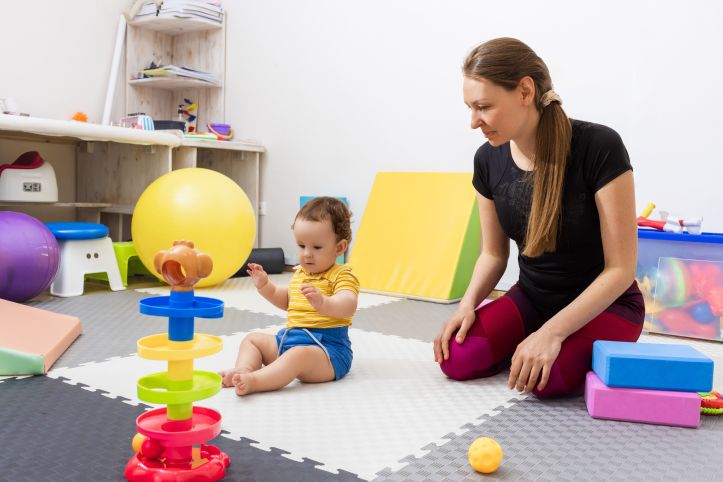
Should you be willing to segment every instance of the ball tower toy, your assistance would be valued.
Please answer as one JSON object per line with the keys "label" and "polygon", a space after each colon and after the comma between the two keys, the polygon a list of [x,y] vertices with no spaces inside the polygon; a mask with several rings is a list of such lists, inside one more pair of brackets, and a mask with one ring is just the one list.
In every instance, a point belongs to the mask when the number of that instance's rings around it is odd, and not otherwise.
{"label": "ball tower toy", "polygon": [[194,333],[194,318],[219,318],[223,316],[223,302],[218,299],[194,296],[193,289],[198,280],[210,275],[213,265],[211,258],[195,249],[193,243],[188,241],[175,241],[171,249],[158,252],[154,259],[155,268],[171,286],[170,296],[151,297],[140,300],[140,312],[152,316],[169,317],[168,332],[144,337],[137,341],[138,355],[142,358],[168,361],[168,371],[151,374],[140,378],[137,383],[138,398],[146,402],[167,405],[140,415],[136,420],[137,434],[133,439],[133,446],[137,453],[128,462],[125,469],[126,480],[145,482],[186,481],[216,481],[223,478],[230,463],[229,456],[216,447],[204,443],[219,435],[221,428],[221,415],[212,409],[193,406],[193,402],[211,397],[221,389],[221,376],[215,373],[193,369],[193,360],[219,352],[222,348],[222,340],[216,336]]}

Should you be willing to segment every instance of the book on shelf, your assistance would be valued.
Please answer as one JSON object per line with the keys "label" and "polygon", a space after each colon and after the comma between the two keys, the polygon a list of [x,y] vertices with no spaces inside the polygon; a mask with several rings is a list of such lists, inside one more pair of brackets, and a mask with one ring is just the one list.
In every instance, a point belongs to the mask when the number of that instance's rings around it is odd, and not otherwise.
{"label": "book on shelf", "polygon": [[216,22],[221,23],[223,18],[223,9],[219,2],[206,0],[164,0],[158,12],[154,1],[149,1],[143,4],[136,16],[133,18],[138,20],[150,17],[194,18],[193,17]]}
{"label": "book on shelf", "polygon": [[192,69],[185,67],[180,67],[173,65],[166,65],[153,68],[145,69],[140,72],[144,77],[182,77],[195,79],[215,84],[220,84],[220,79],[216,74]]}

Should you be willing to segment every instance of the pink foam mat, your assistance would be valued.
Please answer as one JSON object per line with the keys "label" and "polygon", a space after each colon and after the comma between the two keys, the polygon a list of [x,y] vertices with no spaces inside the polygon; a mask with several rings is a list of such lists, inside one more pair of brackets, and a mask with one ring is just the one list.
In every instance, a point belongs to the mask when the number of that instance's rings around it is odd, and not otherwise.
{"label": "pink foam mat", "polygon": [[[82,332],[80,320],[75,317],[51,312],[0,299],[0,347],[8,350],[43,357],[44,372],[47,372],[54,363]],[[17,376],[30,373],[12,373]]]}

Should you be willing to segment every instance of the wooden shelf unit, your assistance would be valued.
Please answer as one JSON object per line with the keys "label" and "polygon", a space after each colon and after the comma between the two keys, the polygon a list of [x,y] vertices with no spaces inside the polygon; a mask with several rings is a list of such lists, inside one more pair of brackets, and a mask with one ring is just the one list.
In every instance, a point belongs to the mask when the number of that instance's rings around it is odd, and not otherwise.
{"label": "wooden shelf unit", "polygon": [[[178,120],[177,108],[186,98],[198,104],[197,128],[204,131],[207,123],[225,123],[225,92],[223,87],[225,78],[225,16],[221,24],[201,19],[190,18],[186,19],[153,17],[128,22],[126,39],[126,74],[128,78],[125,107],[127,113],[143,112],[156,120]],[[167,77],[139,78],[139,72],[149,67],[152,60],[157,66],[173,65],[217,74],[220,84],[182,77]]]}
{"label": "wooden shelf unit", "polygon": [[[250,199],[258,223],[260,156],[266,150],[259,144],[201,140],[185,140],[180,136],[164,131],[143,131],[134,129],[66,121],[12,116],[0,114],[0,163],[12,162],[19,152],[26,150],[37,150],[44,159],[54,165],[53,148],[61,145],[73,150],[73,169],[74,183],[63,183],[62,172],[57,169],[60,203],[0,203],[0,210],[30,211],[36,216],[38,209],[72,209],[75,220],[104,223],[109,226],[114,241],[130,240],[130,223],[134,206],[145,188],[159,177],[176,169],[195,167],[211,169],[226,175],[237,183]],[[61,189],[61,183],[74,186],[73,193]]]}
{"label": "wooden shelf unit", "polygon": [[[68,121],[0,115],[0,162],[10,162],[23,150],[38,150],[44,159],[53,164],[55,155],[62,155],[61,169],[55,166],[59,187],[59,203],[0,203],[0,211],[9,205],[15,210],[27,211],[38,217],[73,218],[80,221],[101,222],[109,226],[112,239],[119,241],[131,239],[130,225],[134,206],[145,188],[159,177],[175,169],[199,167],[215,170],[231,178],[242,188],[251,201],[258,222],[260,156],[264,151],[263,146],[246,142],[232,142],[196,139],[184,139],[180,131],[149,131]],[[127,27],[125,69],[127,81],[123,114],[143,112],[156,120],[178,120],[177,107],[187,98],[198,104],[198,130],[204,130],[207,123],[225,123],[225,72],[226,40],[225,15],[221,23],[192,18],[147,17],[130,21]],[[137,73],[148,67],[152,60],[158,66],[173,65],[214,73],[222,81],[218,84],[182,77],[161,77],[138,79]],[[62,210],[58,215],[46,216],[48,210]]]}

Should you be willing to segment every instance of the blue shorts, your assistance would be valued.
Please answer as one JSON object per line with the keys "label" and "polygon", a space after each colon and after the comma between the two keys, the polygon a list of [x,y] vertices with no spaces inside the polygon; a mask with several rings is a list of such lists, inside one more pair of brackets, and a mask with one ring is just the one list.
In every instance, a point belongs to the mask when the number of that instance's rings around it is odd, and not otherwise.
{"label": "blue shorts", "polygon": [[[339,380],[347,374],[351,367],[353,356],[350,340],[348,334],[348,326],[342,327],[330,328],[302,328],[298,327],[286,328],[281,329],[276,335],[276,342],[279,349],[279,356],[289,349],[296,346],[317,346],[321,345],[326,352],[331,362],[335,376],[335,380]],[[310,337],[306,330],[314,336],[319,343]],[[283,346],[281,345],[283,337]]]}

